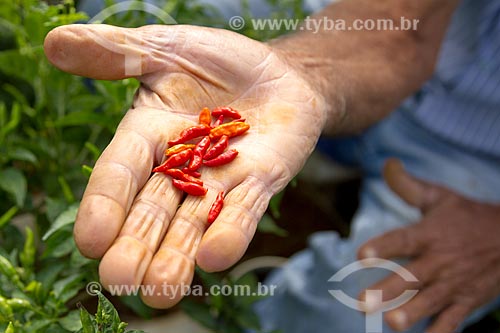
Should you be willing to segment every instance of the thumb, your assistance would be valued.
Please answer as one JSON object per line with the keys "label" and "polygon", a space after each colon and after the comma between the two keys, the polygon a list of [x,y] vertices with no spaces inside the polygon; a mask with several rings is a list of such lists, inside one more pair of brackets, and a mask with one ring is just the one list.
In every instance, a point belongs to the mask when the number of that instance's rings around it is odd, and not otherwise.
{"label": "thumb", "polygon": [[112,80],[138,76],[152,72],[161,68],[164,64],[166,47],[174,39],[176,28],[167,26],[148,26],[130,29],[101,24],[74,24],[54,28],[45,38],[44,47],[45,53],[49,61],[58,68],[69,73],[99,79]]}
{"label": "thumb", "polygon": [[401,162],[396,159],[388,159],[385,164],[383,174],[388,186],[400,197],[409,204],[423,210],[424,212],[429,210],[441,201],[445,196],[450,195],[451,192],[441,186],[417,179],[406,172]]}

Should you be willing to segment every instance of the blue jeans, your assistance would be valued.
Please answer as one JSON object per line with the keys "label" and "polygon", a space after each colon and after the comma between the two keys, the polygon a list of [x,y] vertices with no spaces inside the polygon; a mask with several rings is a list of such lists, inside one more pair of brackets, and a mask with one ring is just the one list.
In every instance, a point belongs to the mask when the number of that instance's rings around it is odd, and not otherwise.
{"label": "blue jeans", "polygon": [[[396,157],[402,160],[408,172],[419,178],[443,185],[471,199],[486,202],[500,202],[500,160],[475,155],[440,139],[429,133],[416,122],[409,111],[399,110],[357,139],[345,141],[335,141],[333,150],[341,154],[340,159],[353,163],[357,162],[366,175],[362,188],[360,206],[353,220],[351,235],[348,239],[341,239],[336,232],[319,232],[310,237],[309,247],[293,256],[286,265],[273,273],[266,283],[278,286],[274,295],[258,303],[256,309],[265,330],[279,329],[284,333],[303,333],[307,332],[324,333],[365,333],[365,317],[363,313],[345,306],[329,294],[328,290],[338,289],[355,298],[360,292],[388,274],[385,270],[373,269],[358,271],[340,283],[328,282],[329,278],[340,269],[355,261],[357,249],[366,241],[389,230],[406,226],[419,220],[420,212],[397,197],[386,185],[381,176],[382,165],[388,157]],[[479,309],[468,318],[467,325],[478,320],[500,303],[496,301]],[[407,332],[424,332],[431,318],[420,322]],[[321,142],[319,147],[328,147],[332,142]],[[395,332],[385,325],[383,332]]]}

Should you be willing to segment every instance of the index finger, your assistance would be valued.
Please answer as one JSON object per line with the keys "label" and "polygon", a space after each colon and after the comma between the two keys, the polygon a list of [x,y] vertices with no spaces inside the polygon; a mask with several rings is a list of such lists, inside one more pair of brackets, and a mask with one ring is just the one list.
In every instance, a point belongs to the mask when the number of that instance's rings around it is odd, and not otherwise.
{"label": "index finger", "polygon": [[375,257],[387,259],[411,257],[420,254],[427,244],[428,238],[426,234],[426,230],[422,222],[419,222],[402,228],[391,230],[381,235],[371,239],[364,243],[358,250],[358,258],[373,258]]}

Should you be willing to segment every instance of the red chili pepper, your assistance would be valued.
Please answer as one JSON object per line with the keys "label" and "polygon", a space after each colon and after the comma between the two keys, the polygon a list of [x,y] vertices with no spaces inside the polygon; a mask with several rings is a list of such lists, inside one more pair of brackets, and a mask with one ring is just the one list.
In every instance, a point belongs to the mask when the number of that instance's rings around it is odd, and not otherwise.
{"label": "red chili pepper", "polygon": [[241,118],[239,119],[235,119],[231,122],[246,122],[246,118]]}
{"label": "red chili pepper", "polygon": [[190,195],[197,196],[203,196],[208,192],[207,188],[206,188],[201,185],[195,183],[182,181],[183,180],[173,179],[172,184],[177,188],[185,192]]}
{"label": "red chili pepper", "polygon": [[212,159],[216,157],[222,153],[227,148],[229,139],[227,135],[222,135],[218,141],[204,154],[203,159],[208,160]]}
{"label": "red chili pepper", "polygon": [[212,224],[216,219],[220,213],[223,207],[224,201],[224,192],[222,191],[218,193],[218,194],[209,211],[208,216],[207,222],[208,224]]}
{"label": "red chili pepper", "polygon": [[190,127],[185,129],[180,133],[178,138],[170,141],[168,142],[170,145],[174,145],[182,143],[198,137],[207,135],[210,133],[211,127],[203,124],[199,125],[198,125]]}
{"label": "red chili pepper", "polygon": [[209,109],[206,107],[202,109],[199,115],[199,124],[210,126],[211,122],[211,116],[210,109]]}
{"label": "red chili pepper", "polygon": [[203,181],[190,175],[185,173],[179,169],[169,169],[164,172],[164,173],[176,179],[188,182],[197,183],[195,184],[203,185]]}
{"label": "red chili pepper", "polygon": [[191,149],[195,148],[196,145],[192,144],[177,144],[165,150],[165,155],[168,156],[175,154],[187,149]]}
{"label": "red chili pepper", "polygon": [[187,169],[195,171],[201,167],[203,158],[201,157],[205,154],[209,147],[211,142],[209,136],[205,136],[202,140],[200,140],[193,150],[193,155]]}
{"label": "red chili pepper", "polygon": [[190,170],[186,167],[185,167],[181,170],[186,174],[187,174],[196,178],[200,178],[201,177],[201,173],[197,171],[193,170]]}
{"label": "red chili pepper", "polygon": [[234,149],[231,149],[227,151],[212,159],[203,162],[203,164],[209,167],[213,167],[223,165],[228,163],[234,160],[238,154],[238,151]]}
{"label": "red chili pepper", "polygon": [[212,128],[215,128],[221,125],[222,123],[223,125],[224,120],[224,116],[222,115],[220,116],[219,116],[217,120],[213,123]]}
{"label": "red chili pepper", "polygon": [[235,119],[237,119],[241,118],[241,116],[238,111],[237,111],[231,107],[218,107],[212,110],[212,116],[217,117],[222,115],[225,116]]}
{"label": "red chili pepper", "polygon": [[201,166],[203,162],[203,160],[202,155],[198,152],[194,152],[189,164],[187,168],[194,171],[198,170]]}
{"label": "red chili pepper", "polygon": [[192,150],[188,149],[180,152],[171,156],[162,164],[156,167],[151,171],[154,172],[164,172],[169,169],[179,166],[185,163],[191,158],[193,154]]}
{"label": "red chili pepper", "polygon": [[210,138],[209,136],[205,136],[200,142],[198,142],[193,150],[194,153],[200,153],[201,156],[203,156],[206,152],[210,146],[211,142]]}
{"label": "red chili pepper", "polygon": [[228,135],[226,136],[230,137],[238,136],[246,132],[250,127],[248,123],[240,122],[230,122],[221,125],[211,130],[209,135],[211,139],[219,138],[223,135]]}

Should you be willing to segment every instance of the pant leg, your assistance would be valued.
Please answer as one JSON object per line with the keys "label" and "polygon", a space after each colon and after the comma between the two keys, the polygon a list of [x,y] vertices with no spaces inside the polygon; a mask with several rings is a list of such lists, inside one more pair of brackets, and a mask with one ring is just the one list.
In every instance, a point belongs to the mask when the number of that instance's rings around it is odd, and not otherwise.
{"label": "pant leg", "polygon": [[[334,232],[322,232],[314,234],[309,241],[309,247],[291,258],[287,265],[274,273],[266,283],[278,286],[274,295],[265,299],[258,305],[257,310],[265,330],[279,329],[287,333],[301,333],[310,332],[325,333],[329,332],[344,333],[365,333],[365,318],[363,313],[348,307],[336,300],[327,290],[339,289],[354,298],[363,290],[371,285],[387,274],[386,271],[376,269],[364,270],[353,274],[340,283],[328,282],[332,275],[342,268],[355,261],[357,248],[368,239],[395,227],[407,225],[418,215],[417,211],[408,207],[392,194],[381,180],[372,180],[365,184],[360,208],[354,218],[351,239],[343,240]],[[391,204],[401,205],[397,213],[385,209],[384,205],[394,200]],[[424,323],[409,332],[422,332]],[[385,326],[383,332],[394,332]],[[383,197],[382,201],[377,199]],[[405,216],[401,216],[402,211]]]}

